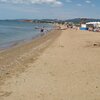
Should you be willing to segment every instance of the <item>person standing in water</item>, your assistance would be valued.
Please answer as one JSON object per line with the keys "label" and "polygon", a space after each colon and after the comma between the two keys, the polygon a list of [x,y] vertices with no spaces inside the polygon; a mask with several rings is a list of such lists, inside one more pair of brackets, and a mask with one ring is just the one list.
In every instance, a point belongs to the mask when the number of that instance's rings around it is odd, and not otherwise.
{"label": "person standing in water", "polygon": [[45,31],[43,26],[42,28],[40,28],[41,35],[45,35]]}
{"label": "person standing in water", "polygon": [[44,32],[44,28],[42,28],[41,27],[40,32]]}

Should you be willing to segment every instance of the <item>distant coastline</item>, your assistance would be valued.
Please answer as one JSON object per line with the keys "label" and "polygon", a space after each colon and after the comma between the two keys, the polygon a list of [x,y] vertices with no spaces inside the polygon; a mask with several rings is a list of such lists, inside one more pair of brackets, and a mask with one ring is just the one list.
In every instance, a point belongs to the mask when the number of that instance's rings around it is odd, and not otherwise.
{"label": "distant coastline", "polygon": [[85,22],[91,22],[95,21],[93,22],[97,21],[95,22],[100,21],[100,19],[92,18],[74,18],[72,19],[62,19],[64,20],[56,19],[10,19],[0,20],[1,21],[14,21],[27,22],[40,23],[60,23],[67,22],[80,23],[81,20],[84,19],[87,21]]}
{"label": "distant coastline", "polygon": [[33,22],[33,20],[20,20],[20,22]]}

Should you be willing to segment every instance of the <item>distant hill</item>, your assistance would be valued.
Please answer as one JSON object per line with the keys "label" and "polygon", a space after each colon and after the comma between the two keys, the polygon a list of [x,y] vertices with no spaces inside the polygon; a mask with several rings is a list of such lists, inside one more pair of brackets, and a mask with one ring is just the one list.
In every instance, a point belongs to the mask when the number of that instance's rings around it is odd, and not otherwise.
{"label": "distant hill", "polygon": [[76,18],[72,19],[68,19],[64,20],[52,19],[17,19],[13,20],[15,19],[9,20],[5,20],[8,21],[18,21],[27,22],[40,23],[53,23],[58,22],[58,23],[71,22],[78,24],[83,20],[83,21],[88,22],[98,22],[99,21],[100,23],[100,19],[86,18]]}
{"label": "distant hill", "polygon": [[64,20],[52,19],[42,19],[38,20],[38,19],[33,20],[33,22],[45,22],[43,23],[47,22],[45,23],[49,22],[47,23],[52,22],[60,22],[58,23],[68,22],[79,23],[83,20],[86,22],[95,22],[99,21],[100,23],[100,19],[87,18],[76,18],[74,19],[68,19]]}
{"label": "distant hill", "polygon": [[100,23],[100,19],[87,18],[74,18],[76,19],[68,19],[64,21],[68,22],[79,23],[80,23],[82,19],[84,20],[85,19],[85,22],[95,22],[99,21]]}

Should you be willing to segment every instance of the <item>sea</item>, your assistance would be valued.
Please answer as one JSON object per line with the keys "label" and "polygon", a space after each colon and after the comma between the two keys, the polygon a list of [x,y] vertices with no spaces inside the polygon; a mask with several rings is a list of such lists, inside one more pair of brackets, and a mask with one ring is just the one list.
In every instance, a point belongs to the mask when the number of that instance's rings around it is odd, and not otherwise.
{"label": "sea", "polygon": [[44,33],[40,32],[40,29],[44,27],[45,30],[46,28],[45,32],[48,31],[52,30],[53,28],[53,24],[43,23],[39,23],[25,22],[14,20],[0,20],[0,49],[5,49],[10,47],[17,43],[23,42],[26,41],[30,41],[30,40],[35,38],[39,36],[42,36],[40,35]]}

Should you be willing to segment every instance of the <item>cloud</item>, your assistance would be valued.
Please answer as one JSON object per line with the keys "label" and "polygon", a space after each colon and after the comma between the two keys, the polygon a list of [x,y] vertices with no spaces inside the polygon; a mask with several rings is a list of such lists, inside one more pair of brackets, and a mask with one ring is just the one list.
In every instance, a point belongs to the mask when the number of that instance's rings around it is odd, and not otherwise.
{"label": "cloud", "polygon": [[45,4],[43,3],[48,4],[61,5],[62,5],[62,2],[58,0],[0,0],[0,2],[9,3],[16,3],[20,4],[18,3],[23,4],[30,4],[28,3],[33,4]]}
{"label": "cloud", "polygon": [[89,0],[84,1],[89,4],[90,3],[92,2]]}

